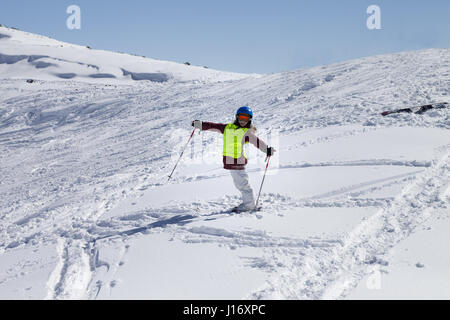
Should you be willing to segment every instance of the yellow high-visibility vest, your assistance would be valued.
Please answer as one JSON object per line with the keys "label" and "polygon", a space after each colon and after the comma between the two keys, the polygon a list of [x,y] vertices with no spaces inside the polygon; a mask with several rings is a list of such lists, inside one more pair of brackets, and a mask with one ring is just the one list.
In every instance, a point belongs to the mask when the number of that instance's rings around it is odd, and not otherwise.
{"label": "yellow high-visibility vest", "polygon": [[242,145],[243,140],[246,133],[249,129],[247,128],[242,128],[232,123],[230,123],[225,127],[223,135],[223,156],[226,156],[238,159],[241,157],[243,150],[244,152],[244,156],[246,159],[246,155]]}

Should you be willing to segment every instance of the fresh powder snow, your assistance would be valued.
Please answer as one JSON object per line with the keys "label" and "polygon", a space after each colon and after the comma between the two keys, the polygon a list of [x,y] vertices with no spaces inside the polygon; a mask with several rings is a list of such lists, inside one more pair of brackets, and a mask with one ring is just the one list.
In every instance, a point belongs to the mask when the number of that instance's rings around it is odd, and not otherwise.
{"label": "fresh powder snow", "polygon": [[[380,112],[450,100],[450,49],[432,49],[375,56],[319,67],[265,75],[231,73],[120,53],[96,50],[5,27],[0,27],[0,299],[450,299],[450,232],[449,189],[450,119],[448,109],[432,109],[422,114],[397,113],[382,117]],[[232,214],[228,210],[239,203],[240,197],[222,163],[221,135],[211,132],[195,133],[169,183],[167,179],[191,132],[192,119],[225,123],[232,122],[237,107],[251,105],[258,135],[277,150],[269,166],[260,200],[261,212]],[[252,188],[257,193],[265,168],[265,155],[249,145],[248,171]]]}

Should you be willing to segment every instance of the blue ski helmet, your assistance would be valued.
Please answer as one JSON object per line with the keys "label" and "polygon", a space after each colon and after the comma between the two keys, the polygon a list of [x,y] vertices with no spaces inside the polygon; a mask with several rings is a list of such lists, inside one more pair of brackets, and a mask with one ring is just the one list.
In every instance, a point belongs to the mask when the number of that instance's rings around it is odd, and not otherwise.
{"label": "blue ski helmet", "polygon": [[236,115],[241,114],[246,114],[250,116],[251,119],[253,116],[253,112],[250,107],[246,106],[243,106],[241,107],[237,110]]}

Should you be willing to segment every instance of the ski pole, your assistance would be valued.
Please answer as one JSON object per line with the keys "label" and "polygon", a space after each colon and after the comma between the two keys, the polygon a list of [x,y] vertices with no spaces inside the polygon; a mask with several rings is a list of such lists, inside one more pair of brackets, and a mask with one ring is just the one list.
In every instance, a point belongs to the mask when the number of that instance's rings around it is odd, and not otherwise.
{"label": "ski pole", "polygon": [[169,182],[182,156],[186,148],[190,141],[193,136],[196,129],[195,127],[191,134],[189,138],[180,155],[171,173],[168,178],[167,182]]}
{"label": "ski pole", "polygon": [[258,204],[261,192],[265,178],[269,164],[271,156],[267,156],[267,162],[264,175],[263,177],[259,191],[259,192],[256,203],[254,211],[255,210],[256,212]]}

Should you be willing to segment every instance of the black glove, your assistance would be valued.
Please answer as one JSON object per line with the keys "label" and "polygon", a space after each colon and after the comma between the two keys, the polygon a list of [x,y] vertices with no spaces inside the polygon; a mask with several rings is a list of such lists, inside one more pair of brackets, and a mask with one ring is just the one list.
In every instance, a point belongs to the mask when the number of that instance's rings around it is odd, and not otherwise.
{"label": "black glove", "polygon": [[272,156],[274,154],[275,150],[273,147],[268,147],[266,153],[268,157]]}
{"label": "black glove", "polygon": [[200,130],[202,130],[202,121],[198,120],[194,120],[193,122],[192,120],[192,126]]}

